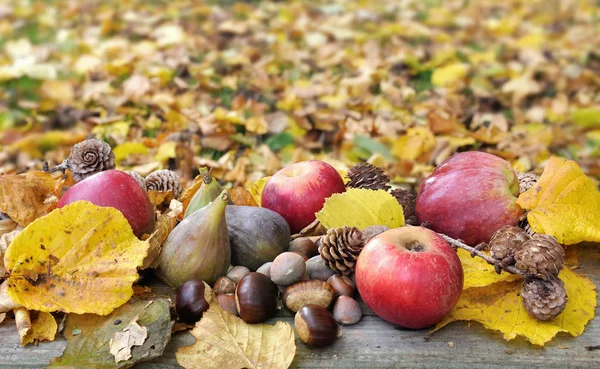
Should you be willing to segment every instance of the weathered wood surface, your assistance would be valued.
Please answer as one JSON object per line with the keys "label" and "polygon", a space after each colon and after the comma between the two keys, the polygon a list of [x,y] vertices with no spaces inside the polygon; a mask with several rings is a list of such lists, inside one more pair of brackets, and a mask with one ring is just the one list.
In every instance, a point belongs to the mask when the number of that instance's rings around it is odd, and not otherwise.
{"label": "weathered wood surface", "polygon": [[[566,334],[561,334],[544,348],[538,348],[519,338],[508,342],[504,341],[499,333],[487,330],[477,323],[455,323],[433,334],[430,340],[426,341],[427,331],[412,331],[399,329],[370,314],[366,316],[357,325],[343,328],[343,336],[333,345],[324,349],[310,349],[297,341],[297,353],[292,368],[425,368],[429,369],[476,368],[600,368],[600,350],[590,351],[585,347],[600,345],[600,317],[591,322],[582,336],[574,338]],[[0,324],[0,369],[25,368],[44,368],[52,357],[60,356],[66,344],[62,337],[51,343],[42,343],[38,346],[20,347],[17,333],[12,319]],[[162,357],[152,362],[138,364],[135,368],[144,369],[180,368],[175,359],[176,348],[194,343],[194,339],[189,333],[177,333]],[[600,247],[582,247],[579,252],[581,266],[579,271],[588,275],[596,285],[600,285]],[[278,319],[292,323],[292,317],[284,315]],[[600,315],[600,309],[596,308],[596,315]]]}

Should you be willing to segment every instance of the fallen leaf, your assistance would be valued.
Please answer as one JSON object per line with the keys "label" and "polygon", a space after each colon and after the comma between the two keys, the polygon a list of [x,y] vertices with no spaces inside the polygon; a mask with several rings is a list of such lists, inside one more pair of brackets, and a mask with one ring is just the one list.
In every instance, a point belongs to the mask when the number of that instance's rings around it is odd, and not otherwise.
{"label": "fallen leaf", "polygon": [[147,253],[148,242],[138,240],[125,217],[116,209],[109,207],[101,207],[85,201],[77,201],[37,220],[20,233],[10,245],[5,256],[5,265],[11,272],[8,282],[8,294],[13,301],[30,309],[48,312],[57,311],[106,315],[129,299],[133,293],[131,285],[138,279],[137,270]]}
{"label": "fallen leaf", "polygon": [[261,206],[261,197],[263,189],[267,182],[271,177],[270,176],[268,177],[264,177],[255,182],[251,183],[248,188],[248,189],[258,206]]}
{"label": "fallen leaf", "polygon": [[361,229],[374,225],[383,225],[393,229],[404,225],[404,218],[402,208],[396,199],[390,194],[383,190],[373,190],[352,188],[341,194],[335,194],[327,198],[322,210],[316,213],[316,218],[328,229],[337,228],[345,226],[352,226]]}
{"label": "fallen leaf", "polygon": [[234,205],[243,206],[258,206],[252,195],[246,188],[238,186],[228,191],[230,195],[232,201]]}
{"label": "fallen leaf", "polygon": [[456,63],[435,69],[431,77],[431,81],[433,85],[440,87],[444,87],[451,86],[455,84],[459,81],[465,78],[468,71],[468,65],[460,63]]}
{"label": "fallen leaf", "polygon": [[126,142],[119,145],[114,148],[113,152],[115,156],[115,162],[119,163],[123,160],[128,158],[131,155],[144,155],[149,153],[149,148],[142,143],[130,142]]}
{"label": "fallen leaf", "polygon": [[172,216],[164,214],[161,214],[158,218],[155,224],[154,232],[148,240],[149,246],[147,254],[143,262],[141,269],[152,268],[156,266],[156,263],[162,249],[163,244],[177,223],[176,215]]}
{"label": "fallen leaf", "polygon": [[534,232],[548,234],[555,237],[559,243],[568,245],[586,241],[591,242],[600,242],[600,193],[593,181],[582,172],[576,162],[556,157],[551,157],[538,182],[531,188],[519,196],[517,204],[528,211],[527,218],[529,223]]}
{"label": "fallen leaf", "polygon": [[5,280],[0,286],[0,313],[5,313],[17,308],[21,307],[21,305],[14,302],[9,296],[7,292],[8,286],[8,282]]}
{"label": "fallen leaf", "polygon": [[463,249],[458,249],[457,253],[461,261],[463,267],[464,279],[463,290],[475,287],[485,287],[500,282],[510,282],[521,279],[521,276],[504,272],[500,274],[496,274],[494,267],[481,258],[477,257],[471,257],[470,253]]}
{"label": "fallen leaf", "polygon": [[[150,305],[148,301],[132,298],[129,302],[114,310],[110,315],[102,316],[91,314],[68,314],[64,334],[67,341],[67,345],[61,357],[53,359],[48,367],[73,368],[92,368],[101,369],[128,368],[139,362],[148,361],[161,356],[170,340],[172,325],[170,314],[170,301],[164,298],[154,299]],[[115,358],[110,351],[110,343],[114,336],[128,326],[133,320],[140,327],[146,329],[147,337],[141,346],[131,346],[131,357],[124,361],[115,362]]]}
{"label": "fallen leaf", "polygon": [[16,326],[20,339],[22,345],[25,337],[31,329],[31,320],[29,311],[23,307],[19,307],[14,309],[13,308],[13,312],[15,317],[15,322]]}
{"label": "fallen leaf", "polygon": [[585,128],[596,128],[600,127],[600,108],[587,108],[575,110],[570,117],[575,124]]}
{"label": "fallen leaf", "polygon": [[171,190],[165,191],[160,191],[151,190],[147,191],[149,199],[150,199],[151,203],[157,206],[158,206],[164,203],[170,203],[173,199],[173,193]]}
{"label": "fallen leaf", "polygon": [[26,226],[37,218],[47,214],[54,208],[57,203],[63,181],[54,179],[50,174],[42,172],[30,172],[18,175],[10,174],[0,175],[0,211],[4,212],[20,225]]}
{"label": "fallen leaf", "polygon": [[505,340],[511,340],[518,336],[522,336],[534,344],[541,346],[548,342],[559,332],[566,332],[576,337],[583,333],[586,325],[593,318],[596,305],[596,293],[594,284],[586,277],[577,274],[566,267],[558,276],[564,281],[568,297],[568,302],[564,311],[554,319],[549,321],[539,321],[529,315],[523,306],[520,296],[522,281],[506,282],[497,283],[489,286],[464,290],[459,301],[452,311],[435,327],[434,331],[438,330],[452,322],[463,320],[480,322],[488,329],[501,331]]}
{"label": "fallen leaf", "polygon": [[4,256],[9,246],[16,237],[22,230],[19,225],[19,228],[7,233],[1,235],[0,238],[0,277],[5,276],[8,272],[4,264]]}
{"label": "fallen leaf", "polygon": [[141,326],[134,320],[120,332],[116,332],[109,342],[110,352],[115,358],[115,362],[125,361],[131,358],[131,349],[135,346],[142,346],[147,338],[148,337],[147,328]]}
{"label": "fallen leaf", "polygon": [[29,343],[36,343],[47,340],[48,341],[53,341],[57,332],[58,326],[54,317],[49,313],[46,312],[30,311],[31,323],[31,327],[24,336],[21,337],[21,347]]}
{"label": "fallen leaf", "polygon": [[399,158],[409,160],[415,160],[425,153],[426,153],[434,149],[436,143],[436,139],[432,132],[426,127],[414,127],[408,129],[406,134],[400,137],[394,142],[392,150],[394,155]]}

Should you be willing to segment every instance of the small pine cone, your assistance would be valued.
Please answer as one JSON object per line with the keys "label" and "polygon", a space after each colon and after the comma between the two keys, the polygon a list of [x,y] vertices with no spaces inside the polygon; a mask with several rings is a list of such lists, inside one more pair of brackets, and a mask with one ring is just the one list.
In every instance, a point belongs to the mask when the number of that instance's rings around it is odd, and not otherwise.
{"label": "small pine cone", "polygon": [[416,205],[416,195],[413,191],[405,189],[398,188],[391,191],[390,193],[397,199],[398,203],[402,206],[404,215],[406,222],[410,224],[409,219],[412,223],[414,217],[414,221],[416,224],[416,217],[415,213]]}
{"label": "small pine cone", "polygon": [[536,184],[539,178],[537,175],[532,172],[528,172],[526,173],[519,173],[517,176],[519,184],[519,193],[523,193],[532,187]]}
{"label": "small pine cone", "polygon": [[527,217],[520,222],[518,226],[524,230],[530,237],[532,237],[536,234],[537,234],[531,227],[527,219]]}
{"label": "small pine cone", "polygon": [[115,169],[115,156],[109,144],[105,142],[94,139],[88,139],[74,145],[66,163],[72,174],[74,180],[78,182],[92,175],[107,170]]}
{"label": "small pine cone", "polygon": [[568,300],[568,298],[563,281],[556,277],[553,277],[546,280],[536,278],[528,279],[524,282],[521,293],[523,305],[529,314],[536,319],[544,321],[552,319],[559,315],[565,308]]}
{"label": "small pine cone", "polygon": [[146,185],[146,189],[150,191],[172,191],[174,197],[178,199],[182,192],[182,187],[179,175],[171,170],[159,170],[149,174],[145,179]]}
{"label": "small pine cone", "polygon": [[564,266],[564,262],[565,252],[563,246],[559,244],[554,237],[544,234],[537,234],[529,240],[524,242],[515,253],[515,258],[516,262],[515,267],[524,272],[528,276],[540,278],[545,280],[550,277],[557,276]]}
{"label": "small pine cone", "polygon": [[356,261],[364,245],[362,232],[357,227],[346,227],[330,229],[320,240],[319,252],[325,264],[334,271],[339,274],[350,275],[354,272]]}
{"label": "small pine cone", "polygon": [[501,261],[505,265],[514,265],[515,262],[514,257],[516,251],[522,243],[530,239],[529,235],[522,229],[514,226],[503,226],[497,231],[493,235],[489,243],[489,248],[491,256],[496,259]]}
{"label": "small pine cone", "polygon": [[140,186],[141,187],[145,190],[146,190],[146,183],[145,178],[140,175],[139,173],[132,171],[126,171],[127,175],[128,174],[136,180]]}
{"label": "small pine cone", "polygon": [[382,169],[370,163],[367,162],[354,165],[350,170],[347,175],[350,180],[346,185],[347,187],[373,189],[374,190],[378,190],[382,189],[386,191],[390,188],[387,184],[389,182],[389,178]]}

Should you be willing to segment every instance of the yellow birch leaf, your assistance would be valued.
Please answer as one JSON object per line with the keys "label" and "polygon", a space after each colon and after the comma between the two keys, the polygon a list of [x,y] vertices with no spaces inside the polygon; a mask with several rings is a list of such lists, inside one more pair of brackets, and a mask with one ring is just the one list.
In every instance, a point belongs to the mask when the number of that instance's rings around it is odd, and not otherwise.
{"label": "yellow birch leaf", "polygon": [[251,183],[248,187],[248,189],[258,206],[261,206],[261,198],[264,187],[269,179],[271,178],[269,175],[268,177],[264,177],[255,182]]}
{"label": "yellow birch leaf", "polygon": [[155,153],[154,159],[159,162],[165,162],[169,159],[177,157],[176,156],[176,147],[177,143],[173,141],[172,141],[161,144],[159,147],[156,154]]}
{"label": "yellow birch leaf", "polygon": [[21,337],[21,346],[31,343],[37,343],[44,340],[53,341],[57,332],[58,326],[54,317],[50,313],[34,311],[30,312],[31,318],[31,327],[24,336]]}
{"label": "yellow birch leaf", "polygon": [[[278,369],[286,369],[291,365],[296,351],[294,330],[288,323],[277,321],[275,325],[261,324],[247,324],[241,319],[223,310],[213,296],[209,308],[190,333],[197,339],[193,345],[179,348],[176,354],[177,362],[186,369],[219,369],[223,368],[236,369],[246,368],[251,369],[261,368]],[[210,292],[210,287],[205,288]]]}
{"label": "yellow birch leaf", "polygon": [[477,257],[471,257],[470,253],[463,249],[458,249],[457,253],[461,261],[463,268],[464,278],[463,291],[473,287],[485,287],[500,282],[510,282],[521,279],[520,275],[516,275],[505,272],[498,274],[495,272],[494,267],[481,258]]}
{"label": "yellow birch leaf", "polygon": [[346,226],[356,227],[362,230],[369,226],[378,225],[383,225],[393,228],[404,226],[404,217],[402,208],[396,199],[390,194],[383,190],[373,190],[352,188],[341,194],[335,194],[327,198],[322,210],[315,214],[317,219],[328,229]]}
{"label": "yellow birch leaf", "polygon": [[22,226],[26,226],[37,218],[47,214],[54,208],[59,196],[63,181],[54,179],[50,174],[36,171],[18,175],[10,174],[0,175],[0,211],[8,214],[11,218]]}
{"label": "yellow birch leaf", "polygon": [[140,241],[134,234],[128,222],[121,212],[111,207],[101,207],[85,201],[77,201],[36,220],[21,232],[10,245],[5,255],[5,265],[11,272],[8,282],[8,295],[14,302],[22,305],[29,309],[48,312],[61,311],[80,314],[89,313],[104,315],[126,302],[133,294],[132,284],[138,279],[137,268],[142,265],[149,245],[147,241]]}
{"label": "yellow birch leaf", "polygon": [[436,144],[436,139],[432,132],[426,127],[414,127],[408,129],[406,134],[400,137],[394,142],[392,150],[393,154],[400,159],[415,160],[425,153],[433,149]]}
{"label": "yellow birch leaf", "polygon": [[431,81],[434,86],[443,87],[456,84],[457,82],[465,77],[468,71],[468,67],[466,64],[458,63],[453,64],[435,69],[431,77]]}
{"label": "yellow birch leaf", "polygon": [[574,161],[556,157],[551,157],[538,182],[531,188],[519,196],[517,204],[528,211],[527,218],[531,227],[535,232],[547,234],[555,237],[559,243],[567,245],[586,241],[591,242],[600,242],[600,193],[591,179],[586,176]]}
{"label": "yellow birch leaf", "polygon": [[576,274],[570,268],[566,268],[558,275],[564,282],[568,297],[568,301],[565,310],[553,320],[547,321],[539,321],[529,315],[523,306],[520,296],[522,281],[502,282],[489,286],[464,290],[459,301],[452,311],[435,327],[434,332],[454,321],[476,321],[481,323],[488,329],[500,331],[505,340],[511,340],[518,336],[522,336],[534,344],[541,346],[548,342],[559,332],[566,332],[576,337],[583,333],[586,325],[593,318],[596,305],[596,293],[594,284],[586,277]]}
{"label": "yellow birch leaf", "polygon": [[131,155],[137,154],[138,155],[144,155],[149,153],[148,147],[141,143],[131,142],[127,142],[116,146],[113,150],[115,157],[115,162],[120,163],[122,160],[127,159]]}
{"label": "yellow birch leaf", "polygon": [[166,191],[148,190],[150,191],[147,191],[149,199],[150,199],[151,203],[157,206],[158,206],[164,203],[170,203],[174,198],[173,193],[174,192],[170,190]]}

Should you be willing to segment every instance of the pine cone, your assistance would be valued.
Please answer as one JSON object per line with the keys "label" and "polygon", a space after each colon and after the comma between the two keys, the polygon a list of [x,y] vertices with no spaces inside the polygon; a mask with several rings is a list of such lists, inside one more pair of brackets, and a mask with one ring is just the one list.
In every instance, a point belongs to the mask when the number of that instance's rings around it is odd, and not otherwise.
{"label": "pine cone", "polygon": [[568,298],[564,284],[564,282],[556,277],[553,277],[546,280],[535,278],[529,279],[524,282],[521,293],[523,305],[529,314],[536,319],[544,321],[552,319],[559,315],[565,308]]}
{"label": "pine cone", "polygon": [[67,160],[67,166],[71,171],[74,180],[78,182],[94,174],[115,168],[115,157],[110,146],[105,142],[94,139],[88,139],[74,145],[70,155]]}
{"label": "pine cone", "polygon": [[387,184],[389,182],[389,178],[382,169],[370,163],[366,162],[364,163],[354,165],[350,170],[347,175],[350,180],[346,185],[347,187],[362,188],[377,190],[382,189],[386,191],[390,188]]}
{"label": "pine cone", "polygon": [[491,256],[496,259],[501,261],[502,264],[506,266],[515,264],[514,256],[516,251],[522,243],[530,239],[529,235],[522,229],[514,226],[503,226],[497,231],[493,235],[489,243],[489,248]]}
{"label": "pine cone", "polygon": [[404,189],[398,188],[400,189],[395,189],[390,192],[397,200],[400,205],[402,206],[405,220],[406,223],[412,225],[416,225],[417,221],[415,212],[416,206],[416,194],[410,190]]}
{"label": "pine cone", "polygon": [[179,175],[171,170],[159,170],[149,174],[145,179],[146,185],[146,189],[150,191],[172,191],[174,197],[178,199],[182,192],[182,187]]}
{"label": "pine cone", "polygon": [[544,234],[536,234],[529,240],[521,244],[520,248],[515,253],[515,258],[516,262],[515,267],[524,272],[528,276],[540,278],[545,280],[550,277],[557,276],[564,265],[565,252],[563,246],[559,244],[554,237]]}
{"label": "pine cone", "polygon": [[531,237],[532,237],[536,234],[537,234],[531,227],[526,217],[524,219],[519,222],[518,227],[522,229]]}
{"label": "pine cone", "polygon": [[519,173],[517,176],[519,184],[519,193],[523,193],[532,187],[536,184],[539,178],[537,175],[532,172],[528,172],[526,173]]}
{"label": "pine cone", "polygon": [[140,175],[139,173],[132,171],[126,171],[127,175],[128,174],[136,180],[140,186],[141,187],[145,190],[146,190],[146,183],[145,178]]}
{"label": "pine cone", "polygon": [[324,262],[327,266],[338,274],[349,275],[354,272],[356,261],[364,245],[362,232],[357,227],[346,227],[330,229],[320,240],[319,252]]}

